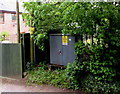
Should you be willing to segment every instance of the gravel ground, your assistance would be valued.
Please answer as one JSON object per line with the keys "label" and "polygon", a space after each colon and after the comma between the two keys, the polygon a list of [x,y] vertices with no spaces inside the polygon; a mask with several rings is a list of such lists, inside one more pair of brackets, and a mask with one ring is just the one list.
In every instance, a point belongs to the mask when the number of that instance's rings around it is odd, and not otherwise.
{"label": "gravel ground", "polygon": [[74,91],[65,89],[57,88],[52,86],[44,85],[29,85],[29,87],[26,83],[26,79],[18,79],[16,80],[14,79],[0,78],[0,84],[1,82],[0,87],[0,92],[79,92],[79,94],[84,94],[82,92],[78,91]]}

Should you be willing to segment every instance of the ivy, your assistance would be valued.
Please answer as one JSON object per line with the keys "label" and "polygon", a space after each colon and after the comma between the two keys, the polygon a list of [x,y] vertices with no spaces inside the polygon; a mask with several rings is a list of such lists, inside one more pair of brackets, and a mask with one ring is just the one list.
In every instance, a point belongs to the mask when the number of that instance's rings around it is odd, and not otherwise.
{"label": "ivy", "polygon": [[[75,49],[76,59],[74,63],[70,65],[68,65],[66,71],[65,69],[66,76],[69,81],[68,80],[70,87],[68,88],[86,90],[92,92],[97,92],[101,93],[106,92],[112,92],[119,91],[118,86],[119,88],[119,84],[120,72],[119,65],[120,67],[120,60],[119,56],[120,50],[120,25],[119,27],[120,21],[120,6],[119,2],[85,2],[87,3],[81,2],[56,2],[52,3],[32,2],[25,2],[24,5],[25,9],[30,13],[22,15],[27,19],[27,23],[30,27],[30,20],[32,20],[32,26],[35,27],[35,37],[34,35],[35,42],[39,47],[42,50],[47,50],[45,41],[49,39],[49,34],[52,33],[62,33],[66,34],[68,33],[74,35],[78,35],[83,36],[81,40],[75,44]],[[58,82],[54,80],[53,79],[52,84],[60,82],[62,80],[58,77],[55,78],[60,80],[58,80]]]}

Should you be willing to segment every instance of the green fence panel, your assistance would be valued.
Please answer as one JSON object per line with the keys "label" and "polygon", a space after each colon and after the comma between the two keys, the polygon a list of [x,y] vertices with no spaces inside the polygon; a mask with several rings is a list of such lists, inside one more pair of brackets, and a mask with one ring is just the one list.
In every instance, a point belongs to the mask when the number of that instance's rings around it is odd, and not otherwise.
{"label": "green fence panel", "polygon": [[2,76],[2,45],[0,43],[0,76]]}
{"label": "green fence panel", "polygon": [[2,66],[2,75],[0,75],[4,77],[15,78],[22,78],[22,59],[21,48],[21,44],[16,44],[18,43],[14,44],[9,44],[11,43],[7,44],[0,44],[0,63]]}

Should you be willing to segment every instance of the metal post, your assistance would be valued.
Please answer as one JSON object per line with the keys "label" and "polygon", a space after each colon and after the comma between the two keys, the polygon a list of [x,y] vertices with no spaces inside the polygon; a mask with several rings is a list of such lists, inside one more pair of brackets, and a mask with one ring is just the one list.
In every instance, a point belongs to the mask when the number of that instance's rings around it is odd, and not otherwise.
{"label": "metal post", "polygon": [[34,62],[33,57],[34,59],[33,54],[34,54],[33,51],[34,50],[33,47],[33,40],[30,34],[30,51],[31,63],[33,63]]}
{"label": "metal post", "polygon": [[16,0],[16,10],[17,22],[17,42],[20,43],[20,28],[19,15],[19,4],[18,0]]}
{"label": "metal post", "polygon": [[36,64],[36,46],[34,42],[34,64]]}
{"label": "metal post", "polygon": [[34,30],[34,28],[32,28],[32,21],[30,21],[30,55],[31,63],[34,63],[34,46],[33,42],[34,42],[32,37]]}

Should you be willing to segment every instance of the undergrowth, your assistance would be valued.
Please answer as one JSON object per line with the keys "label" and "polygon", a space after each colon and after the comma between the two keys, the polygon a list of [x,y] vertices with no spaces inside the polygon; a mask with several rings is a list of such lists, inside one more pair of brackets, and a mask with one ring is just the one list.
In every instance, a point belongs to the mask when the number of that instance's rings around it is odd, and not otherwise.
{"label": "undergrowth", "polygon": [[66,70],[55,69],[57,70],[49,70],[48,71],[47,66],[43,65],[45,66],[41,66],[36,68],[35,69],[28,72],[29,73],[27,83],[34,83],[40,85],[44,84],[49,85],[50,85],[63,88],[69,88],[69,79],[67,79],[67,76],[64,71]]}
{"label": "undergrowth", "polygon": [[34,68],[35,69],[29,71],[29,73],[27,83],[30,84],[35,83],[33,84],[42,85],[42,84],[51,85],[57,87],[70,89],[75,90],[82,90],[88,92],[100,94],[106,93],[117,94],[115,93],[120,92],[120,85],[119,83],[114,81],[110,83],[97,81],[94,76],[89,74],[89,73],[86,72],[85,74],[81,68],[79,63],[75,62],[71,64],[68,64],[66,69],[62,69],[48,70],[46,65],[42,65],[42,67],[40,64],[40,67]]}

